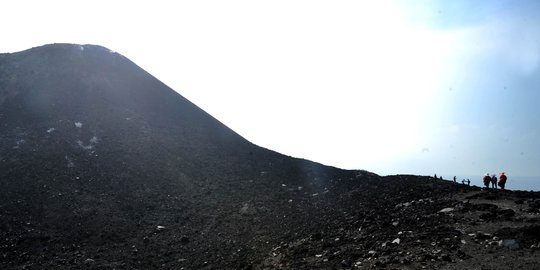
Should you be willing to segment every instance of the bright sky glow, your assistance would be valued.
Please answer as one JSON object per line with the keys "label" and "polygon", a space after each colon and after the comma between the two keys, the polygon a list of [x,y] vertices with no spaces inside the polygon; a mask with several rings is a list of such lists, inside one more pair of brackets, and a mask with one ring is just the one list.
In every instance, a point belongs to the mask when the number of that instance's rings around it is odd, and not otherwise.
{"label": "bright sky glow", "polygon": [[474,175],[504,170],[515,175],[540,176],[540,122],[535,101],[540,100],[540,16],[540,5],[535,1],[290,1],[134,1],[8,0],[0,3],[2,32],[1,52],[14,52],[50,43],[99,44],[124,55],[250,141],[285,154],[343,168],[368,170],[381,174],[405,173],[450,175],[459,174]]}

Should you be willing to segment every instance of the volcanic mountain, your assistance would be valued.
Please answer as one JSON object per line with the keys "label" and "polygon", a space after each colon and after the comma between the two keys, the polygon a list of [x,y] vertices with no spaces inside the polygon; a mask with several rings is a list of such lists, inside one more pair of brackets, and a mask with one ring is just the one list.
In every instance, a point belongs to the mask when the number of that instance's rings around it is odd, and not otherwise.
{"label": "volcanic mountain", "polygon": [[495,266],[502,269],[514,263],[527,267],[536,265],[535,248],[540,242],[538,211],[540,204],[538,193],[500,191],[491,192],[428,177],[410,176],[381,177],[366,171],[337,169],[306,160],[289,157],[252,144],[121,55],[103,47],[91,45],[53,44],[11,54],[0,54],[0,268],[6,269],[287,269],[392,267],[397,268],[445,267],[449,269],[494,265],[480,256],[500,256],[509,250],[513,252],[503,264]]}

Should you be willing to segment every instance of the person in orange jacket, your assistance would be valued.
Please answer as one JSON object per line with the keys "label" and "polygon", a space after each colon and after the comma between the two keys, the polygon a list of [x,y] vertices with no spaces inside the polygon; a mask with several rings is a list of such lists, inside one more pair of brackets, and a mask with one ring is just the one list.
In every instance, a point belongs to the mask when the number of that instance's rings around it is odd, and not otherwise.
{"label": "person in orange jacket", "polygon": [[505,186],[507,179],[507,175],[506,177],[505,172],[501,172],[500,177],[499,175],[499,180],[498,184],[501,189],[504,189],[505,187]]}

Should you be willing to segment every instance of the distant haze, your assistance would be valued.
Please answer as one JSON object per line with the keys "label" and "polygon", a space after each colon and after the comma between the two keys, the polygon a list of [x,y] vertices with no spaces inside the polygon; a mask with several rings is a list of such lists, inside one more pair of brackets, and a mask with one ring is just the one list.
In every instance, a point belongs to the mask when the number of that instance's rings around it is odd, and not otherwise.
{"label": "distant haze", "polygon": [[103,45],[124,55],[253,143],[289,155],[300,157],[343,168],[368,170],[380,174],[406,173],[432,175],[479,175],[504,171],[516,176],[540,176],[540,124],[538,120],[540,93],[540,1],[210,1],[93,1],[89,3],[77,1],[2,1],[0,23],[3,27],[0,52],[14,52],[49,43],[60,42]]}

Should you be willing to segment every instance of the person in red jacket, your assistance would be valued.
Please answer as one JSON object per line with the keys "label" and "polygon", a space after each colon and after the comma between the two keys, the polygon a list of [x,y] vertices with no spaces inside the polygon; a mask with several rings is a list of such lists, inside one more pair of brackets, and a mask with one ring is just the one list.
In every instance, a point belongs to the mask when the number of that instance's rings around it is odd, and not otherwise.
{"label": "person in red jacket", "polygon": [[499,181],[498,184],[500,188],[501,186],[501,189],[504,189],[507,179],[507,175],[506,177],[505,172],[502,172],[499,177]]}
{"label": "person in red jacket", "polygon": [[486,173],[484,177],[483,176],[483,181],[486,188],[487,190],[490,186],[491,180],[491,177],[489,173]]}

